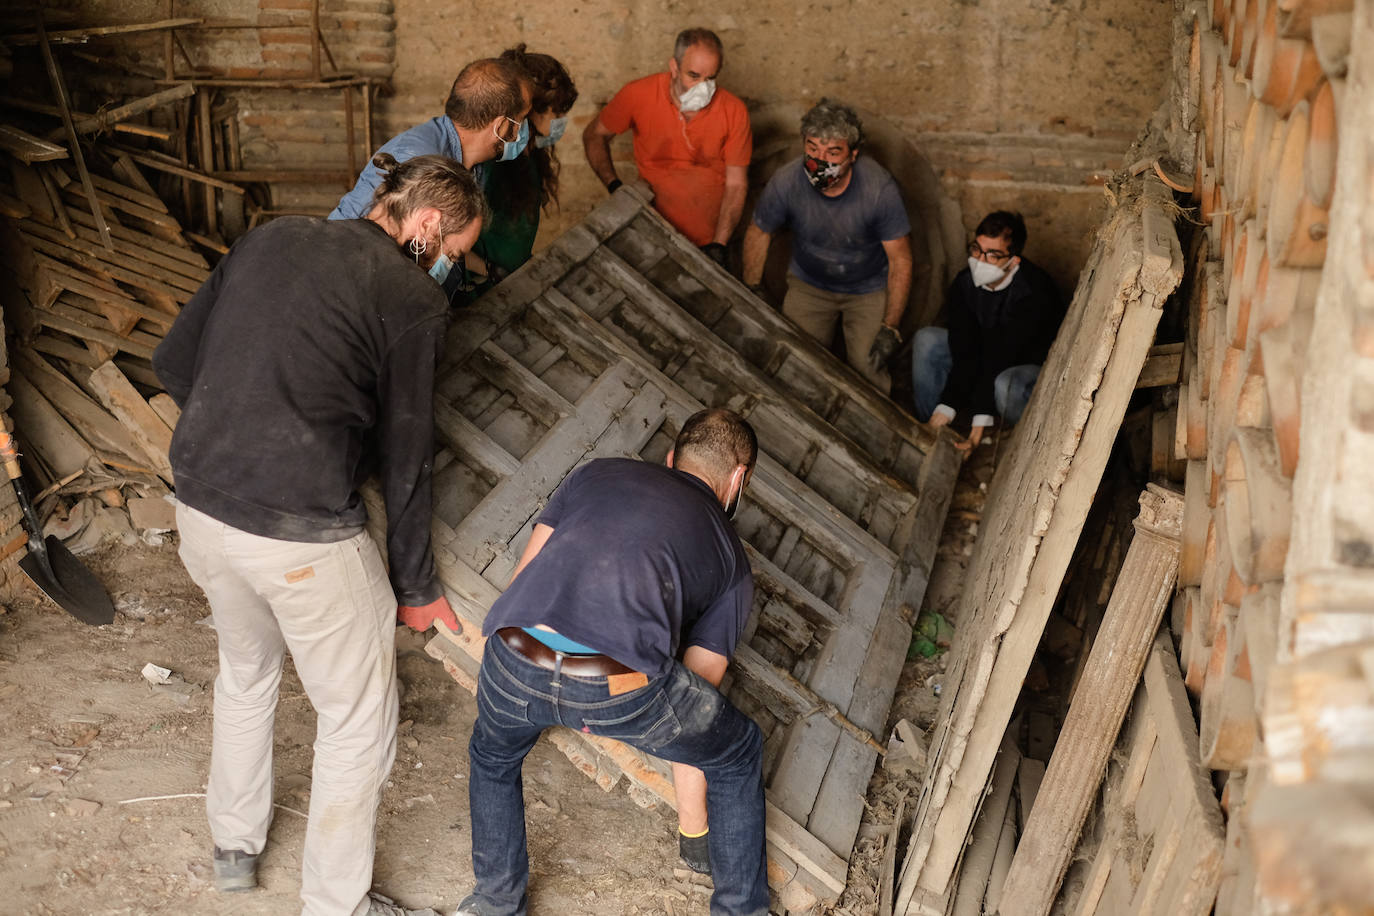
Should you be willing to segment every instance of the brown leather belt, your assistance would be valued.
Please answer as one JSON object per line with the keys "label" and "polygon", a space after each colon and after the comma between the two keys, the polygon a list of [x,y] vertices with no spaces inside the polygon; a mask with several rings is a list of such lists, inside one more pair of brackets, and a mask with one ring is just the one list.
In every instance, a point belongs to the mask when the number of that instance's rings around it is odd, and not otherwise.
{"label": "brown leather belt", "polygon": [[[555,670],[558,653],[519,627],[508,627],[497,630],[495,635],[514,651],[540,667],[550,671]],[[573,676],[596,677],[621,675],[638,673],[634,670],[605,655],[576,655],[562,654],[562,672]]]}

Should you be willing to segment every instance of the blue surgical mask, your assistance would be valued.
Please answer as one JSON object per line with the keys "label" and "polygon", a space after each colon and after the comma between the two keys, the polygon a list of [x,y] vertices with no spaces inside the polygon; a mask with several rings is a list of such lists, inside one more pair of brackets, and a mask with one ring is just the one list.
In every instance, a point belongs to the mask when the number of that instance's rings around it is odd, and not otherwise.
{"label": "blue surgical mask", "polygon": [[447,254],[441,253],[433,265],[428,272],[431,277],[442,286],[445,282],[449,274],[455,263],[454,259],[450,258]]}
{"label": "blue surgical mask", "polygon": [[526,119],[521,121],[518,137],[513,141],[504,141],[501,155],[498,161],[511,161],[517,158],[525,149],[529,141],[530,135],[529,121]]}
{"label": "blue surgical mask", "polygon": [[552,146],[558,142],[564,134],[569,120],[567,116],[551,119],[548,136],[539,136],[535,138],[535,144],[536,148],[547,148]]}

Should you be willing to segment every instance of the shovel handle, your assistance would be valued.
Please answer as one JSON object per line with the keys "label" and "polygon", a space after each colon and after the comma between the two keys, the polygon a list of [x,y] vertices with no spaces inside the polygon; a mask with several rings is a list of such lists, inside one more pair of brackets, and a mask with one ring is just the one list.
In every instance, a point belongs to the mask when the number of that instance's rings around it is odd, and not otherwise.
{"label": "shovel handle", "polygon": [[18,458],[18,450],[16,440],[9,432],[0,427],[0,461],[4,464],[23,514],[23,526],[28,536],[28,545],[30,552],[36,555],[46,570],[51,574],[43,530],[22,477],[22,473]]}
{"label": "shovel handle", "polygon": [[10,480],[17,480],[21,477],[22,471],[18,459],[19,457],[17,443],[7,430],[0,428],[0,462],[4,463],[6,472]]}

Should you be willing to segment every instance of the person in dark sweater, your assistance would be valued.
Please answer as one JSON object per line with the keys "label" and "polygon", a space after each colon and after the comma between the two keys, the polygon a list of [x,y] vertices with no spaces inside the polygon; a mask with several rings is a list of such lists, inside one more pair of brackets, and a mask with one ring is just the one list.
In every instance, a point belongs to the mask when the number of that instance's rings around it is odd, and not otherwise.
{"label": "person in dark sweater", "polygon": [[947,328],[927,327],[917,332],[913,342],[913,386],[918,419],[938,428],[959,418],[971,424],[970,436],[958,445],[966,449],[978,445],[984,429],[999,415],[1009,426],[1018,422],[1064,315],[1064,305],[1055,284],[1044,270],[1021,256],[1028,233],[1020,214],[998,210],[982,219],[968,248],[968,267],[956,276],[947,293],[946,312]]}
{"label": "person in dark sweater", "polygon": [[[318,716],[310,811],[303,856],[301,895],[306,916],[395,916],[408,912],[370,894],[377,803],[394,758],[398,706],[394,644],[396,619],[420,630],[435,622],[461,629],[436,576],[430,544],[433,382],[449,309],[440,287],[447,269],[477,239],[485,207],[472,174],[451,158],[423,155],[400,165],[387,154],[373,160],[385,173],[366,219],[333,221],[284,216],[241,237],[186,306],[154,355],[154,369],[182,411],[171,445],[183,563],[209,600],[219,643],[220,667],[214,690],[213,751],[207,794],[216,887],[225,891],[251,889],[272,816],[273,710],[287,650]],[[365,527],[368,514],[358,487],[375,472],[385,499],[390,575]]]}

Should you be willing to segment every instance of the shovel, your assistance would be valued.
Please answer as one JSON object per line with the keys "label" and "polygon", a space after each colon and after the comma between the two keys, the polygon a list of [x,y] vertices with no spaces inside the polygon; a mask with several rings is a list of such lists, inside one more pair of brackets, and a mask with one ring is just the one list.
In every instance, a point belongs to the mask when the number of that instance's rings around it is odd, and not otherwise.
{"label": "shovel", "polygon": [[39,589],[61,607],[82,622],[92,625],[101,625],[113,622],[115,612],[110,597],[101,582],[54,536],[45,536],[22,478],[16,442],[9,433],[0,428],[0,459],[4,464],[23,513],[23,526],[28,538],[28,553],[20,562],[20,567]]}

